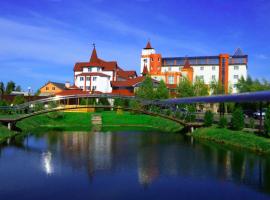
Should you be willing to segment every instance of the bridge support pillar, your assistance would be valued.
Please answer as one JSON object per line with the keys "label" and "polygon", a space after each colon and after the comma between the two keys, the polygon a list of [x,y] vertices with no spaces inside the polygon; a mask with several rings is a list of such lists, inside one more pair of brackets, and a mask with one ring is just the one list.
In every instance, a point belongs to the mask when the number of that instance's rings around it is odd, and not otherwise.
{"label": "bridge support pillar", "polygon": [[194,127],[192,125],[190,128],[190,132],[193,133],[194,131]]}
{"label": "bridge support pillar", "polygon": [[13,130],[14,124],[12,122],[8,122],[8,128],[9,130]]}

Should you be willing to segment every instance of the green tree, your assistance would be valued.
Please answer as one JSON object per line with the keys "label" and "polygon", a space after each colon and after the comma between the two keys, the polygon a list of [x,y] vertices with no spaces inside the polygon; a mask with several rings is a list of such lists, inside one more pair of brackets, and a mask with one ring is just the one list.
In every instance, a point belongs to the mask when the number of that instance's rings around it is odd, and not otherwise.
{"label": "green tree", "polygon": [[169,98],[169,91],[167,87],[166,86],[165,82],[162,80],[161,80],[158,86],[156,91],[155,92],[155,98],[158,99],[165,99]]}
{"label": "green tree", "polygon": [[243,112],[241,108],[236,108],[238,109],[235,109],[232,115],[232,128],[235,130],[242,130],[244,127],[244,116]]}
{"label": "green tree", "polygon": [[22,86],[18,85],[15,87],[15,91],[21,92],[21,87]]}
{"label": "green tree", "polygon": [[185,77],[184,76],[178,85],[177,88],[177,96],[180,97],[191,97],[195,95],[193,89],[192,83]]}
{"label": "green tree", "polygon": [[223,116],[221,116],[219,122],[219,124],[218,124],[220,128],[226,128],[228,123],[227,122],[227,118]]}
{"label": "green tree", "polygon": [[270,131],[270,108],[267,108],[265,115],[264,126],[265,132],[267,135]]}
{"label": "green tree", "polygon": [[210,88],[211,94],[215,95],[224,94],[224,88],[221,83],[222,82],[216,81],[212,81],[210,84]]}
{"label": "green tree", "polygon": [[15,105],[21,104],[25,103],[25,100],[24,96],[20,95],[19,95],[15,97],[12,103]]}
{"label": "green tree", "polygon": [[5,92],[5,86],[3,82],[0,82],[0,95],[3,95]]}
{"label": "green tree", "polygon": [[204,125],[208,127],[212,125],[213,123],[213,113],[209,110],[205,112],[204,119]]}
{"label": "green tree", "polygon": [[207,96],[209,94],[207,85],[205,84],[203,80],[199,79],[196,79],[196,80],[193,85],[192,88],[193,88],[194,96]]}
{"label": "green tree", "polygon": [[9,81],[7,84],[5,93],[8,94],[12,93],[11,92],[15,90],[15,83],[13,81]]}
{"label": "green tree", "polygon": [[139,87],[135,94],[138,98],[139,97],[143,99],[147,99],[150,100],[154,99],[154,89],[153,82],[151,78],[152,77],[146,76],[145,80],[142,83]]}

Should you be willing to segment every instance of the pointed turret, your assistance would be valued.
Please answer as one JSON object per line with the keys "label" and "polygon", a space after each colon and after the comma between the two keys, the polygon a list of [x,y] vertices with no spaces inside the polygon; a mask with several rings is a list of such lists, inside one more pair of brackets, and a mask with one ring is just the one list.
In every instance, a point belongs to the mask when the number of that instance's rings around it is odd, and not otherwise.
{"label": "pointed turret", "polygon": [[190,68],[191,66],[189,61],[188,58],[186,58],[185,63],[183,68],[186,69]]}
{"label": "pointed turret", "polygon": [[146,47],[143,49],[153,49],[151,45],[150,41],[148,41]]}
{"label": "pointed turret", "polygon": [[148,70],[146,65],[145,64],[143,70],[142,75],[145,76],[148,74]]}
{"label": "pointed turret", "polygon": [[94,44],[94,48],[93,48],[90,60],[90,62],[94,62],[92,63],[98,62],[98,58],[95,46]]}

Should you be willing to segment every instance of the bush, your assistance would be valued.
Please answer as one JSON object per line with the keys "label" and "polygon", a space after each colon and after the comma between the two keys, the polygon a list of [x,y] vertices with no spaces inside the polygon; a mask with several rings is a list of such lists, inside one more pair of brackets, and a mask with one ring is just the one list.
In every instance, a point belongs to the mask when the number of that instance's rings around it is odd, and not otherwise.
{"label": "bush", "polygon": [[250,128],[254,129],[255,127],[255,119],[251,117],[249,120],[249,128]]}
{"label": "bush", "polygon": [[244,127],[244,116],[243,112],[241,108],[236,108],[238,109],[235,109],[232,115],[232,128],[235,130],[242,130]]}
{"label": "bush", "polygon": [[227,118],[223,116],[221,117],[220,118],[218,126],[221,128],[226,128],[228,123],[227,120]]}
{"label": "bush", "polygon": [[267,135],[270,131],[270,108],[267,108],[265,115],[264,125],[265,133],[267,133]]}
{"label": "bush", "polygon": [[210,111],[206,111],[205,115],[204,116],[204,125],[208,127],[212,125],[213,123],[213,113]]}
{"label": "bush", "polygon": [[48,113],[47,117],[48,115],[48,118],[53,119],[62,119],[64,116],[62,112],[50,112],[52,113]]}
{"label": "bush", "polygon": [[20,95],[19,95],[15,97],[12,103],[15,105],[17,105],[25,103],[25,99],[24,96]]}

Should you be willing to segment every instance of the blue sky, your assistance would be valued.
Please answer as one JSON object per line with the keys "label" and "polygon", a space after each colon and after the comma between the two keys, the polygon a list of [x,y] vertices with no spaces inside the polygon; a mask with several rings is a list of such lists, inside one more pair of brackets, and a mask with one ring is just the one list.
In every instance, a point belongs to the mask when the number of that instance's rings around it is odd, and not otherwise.
{"label": "blue sky", "polygon": [[249,55],[249,68],[248,73],[253,77],[270,79],[270,0],[264,0],[125,0],[10,0],[6,1],[2,0],[0,4],[0,81],[5,81],[13,80],[25,89],[29,86],[36,90],[49,80],[58,82],[73,81],[73,66],[76,61],[88,61],[92,50],[92,42],[96,43],[98,56],[106,60],[117,60],[119,65],[125,69],[139,69],[141,49],[145,46],[149,37],[153,47],[164,56],[192,56],[215,55],[222,53],[233,53],[237,47],[242,48],[243,52]]}

